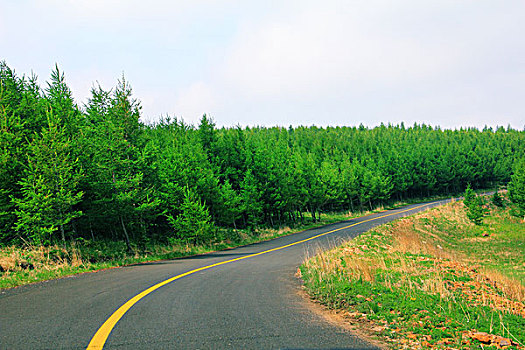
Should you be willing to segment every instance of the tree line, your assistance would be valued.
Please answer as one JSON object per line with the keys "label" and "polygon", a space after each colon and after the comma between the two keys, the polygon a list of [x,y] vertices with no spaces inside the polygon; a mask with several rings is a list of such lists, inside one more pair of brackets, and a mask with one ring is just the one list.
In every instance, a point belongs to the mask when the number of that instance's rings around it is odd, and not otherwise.
{"label": "tree line", "polygon": [[235,229],[290,225],[303,221],[306,215],[315,222],[323,212],[370,209],[394,200],[459,193],[469,184],[474,188],[488,188],[509,182],[514,162],[524,158],[525,132],[503,127],[496,128],[447,130],[425,125],[383,125],[376,127],[241,127],[217,128],[212,119],[205,115],[196,126],[185,123],[182,119],[163,117],[158,122],[147,124],[140,122],[141,107],[124,76],[110,91],[95,85],[88,100],[83,106],[76,103],[61,71],[56,66],[44,88],[40,86],[35,76],[19,76],[4,61],[0,65],[0,244],[47,244],[76,239],[102,239],[125,240],[131,250],[131,243],[151,240],[205,243],[220,239],[219,227]]}

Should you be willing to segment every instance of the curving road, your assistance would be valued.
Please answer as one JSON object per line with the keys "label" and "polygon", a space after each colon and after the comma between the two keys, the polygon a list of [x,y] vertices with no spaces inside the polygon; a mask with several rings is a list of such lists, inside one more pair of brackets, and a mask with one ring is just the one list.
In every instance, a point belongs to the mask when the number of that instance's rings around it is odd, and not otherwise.
{"label": "curving road", "polygon": [[[144,264],[97,272],[6,290],[0,292],[0,349],[83,349],[87,348],[127,349],[374,349],[374,347],[345,330],[337,328],[309,309],[308,305],[298,293],[301,283],[294,275],[303,260],[320,249],[332,247],[375,226],[429,207],[443,204],[447,201],[437,201],[407,207],[351,220],[240,248],[182,259]],[[152,290],[141,298],[139,294],[153,286]],[[169,279],[173,281],[162,286],[157,285]],[[126,304],[130,307],[127,311],[120,307]],[[138,295],[133,302],[129,300]]]}

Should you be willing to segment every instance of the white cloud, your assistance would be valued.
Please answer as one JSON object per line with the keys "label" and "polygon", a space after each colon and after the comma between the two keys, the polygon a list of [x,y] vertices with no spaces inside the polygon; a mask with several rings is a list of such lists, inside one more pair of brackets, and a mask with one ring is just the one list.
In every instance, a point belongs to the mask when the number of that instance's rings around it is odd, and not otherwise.
{"label": "white cloud", "polygon": [[86,18],[100,20],[111,20],[115,22],[135,19],[152,21],[164,19],[179,19],[186,15],[197,7],[213,7],[226,5],[229,1],[205,0],[195,0],[190,2],[182,0],[151,0],[147,1],[139,0],[52,0],[46,2],[42,1],[46,7],[51,5],[64,14],[68,14],[78,18]]}
{"label": "white cloud", "polygon": [[362,16],[351,7],[345,11],[318,5],[294,14],[285,20],[273,21],[257,26],[247,25],[232,45],[230,54],[226,57],[225,78],[238,86],[239,90],[247,94],[260,95],[290,94],[303,96],[321,94],[344,87],[353,86],[362,88],[390,86],[401,83],[407,83],[428,78],[447,71],[458,59],[461,54],[454,45],[420,41],[408,36],[400,36],[396,33],[390,32],[380,23],[382,15],[375,15],[378,18]]}
{"label": "white cloud", "polygon": [[[240,116],[250,115],[259,123],[299,123],[303,120],[317,120],[317,124],[359,123],[378,124],[389,119],[404,120],[431,120],[434,125],[475,124],[490,124],[490,116],[505,115],[508,121],[519,128],[524,115],[519,106],[524,104],[514,98],[509,86],[516,86],[525,54],[525,47],[519,33],[523,30],[524,6],[520,1],[497,5],[488,1],[458,1],[444,0],[423,2],[409,1],[356,1],[302,2],[295,7],[289,6],[260,22],[245,22],[238,35],[228,47],[222,66],[217,67],[218,75],[210,81],[210,86],[224,95],[222,99],[231,105],[230,112]],[[494,103],[494,96],[500,96],[498,103]],[[503,81],[507,86],[496,89]]]}
{"label": "white cloud", "polygon": [[523,94],[525,43],[521,38],[525,28],[525,3],[515,0],[496,2],[489,0],[398,0],[330,0],[322,2],[311,0],[291,0],[273,3],[220,0],[173,1],[161,0],[44,0],[34,1],[0,2],[0,51],[11,67],[22,73],[37,72],[45,81],[56,61],[64,71],[74,93],[82,103],[94,81],[100,81],[105,88],[112,88],[123,71],[132,84],[136,97],[142,100],[144,116],[151,119],[167,113],[192,121],[209,112],[219,124],[360,124],[376,125],[383,121],[425,121],[443,125],[466,124],[482,125],[491,120],[521,128],[525,121]]}
{"label": "white cloud", "polygon": [[174,104],[175,116],[183,118],[186,122],[192,123],[196,123],[199,121],[203,114],[208,114],[217,108],[217,101],[214,93],[209,86],[202,82],[197,82],[178,93]]}

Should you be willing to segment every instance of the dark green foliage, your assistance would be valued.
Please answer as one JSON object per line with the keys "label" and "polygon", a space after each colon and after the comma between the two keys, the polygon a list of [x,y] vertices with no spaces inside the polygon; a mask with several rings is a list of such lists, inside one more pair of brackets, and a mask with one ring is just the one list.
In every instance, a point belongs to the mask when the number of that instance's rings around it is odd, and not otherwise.
{"label": "dark green foliage", "polygon": [[55,232],[60,228],[61,240],[65,241],[65,233],[64,226],[68,225],[73,219],[80,216],[82,212],[71,209],[81,200],[83,193],[79,191],[78,186],[82,173],[78,166],[78,160],[71,157],[72,145],[64,130],[59,124],[60,118],[50,111],[48,115],[48,128],[43,130],[41,134],[37,134],[28,148],[27,163],[19,183],[21,187],[22,199],[14,198],[13,200],[16,205],[15,213],[18,217],[16,224],[16,230],[25,237],[36,244],[45,244],[53,242]]}
{"label": "dark green foliage", "polygon": [[[190,242],[210,242],[216,239],[214,225],[234,230],[245,228],[291,226],[306,221],[316,221],[324,212],[371,209],[409,198],[457,194],[469,183],[476,189],[510,181],[511,168],[516,159],[524,156],[525,132],[501,128],[480,131],[476,129],[444,130],[416,124],[412,127],[384,125],[374,128],[359,127],[217,128],[213,120],[205,115],[196,127],[175,119],[166,118],[151,126],[140,123],[141,107],[124,77],[112,91],[94,87],[89,101],[82,110],[75,104],[62,72],[56,66],[45,89],[40,90],[35,77],[19,77],[4,63],[0,63],[0,244],[20,242],[29,238],[42,242],[64,238],[125,240],[130,251],[135,241],[141,246],[175,237]],[[515,171],[511,193],[519,203],[519,171]]]}
{"label": "dark green foliage", "polygon": [[517,162],[514,167],[514,171],[511,177],[511,181],[508,186],[510,200],[516,205],[517,209],[517,214],[521,216],[525,216],[525,158]]}
{"label": "dark green foliage", "polygon": [[[157,207],[161,201],[154,195],[153,187],[147,184],[145,177],[151,170],[148,165],[151,150],[143,147],[142,129],[139,122],[140,112],[140,104],[132,96],[132,91],[126,80],[122,77],[114,91],[106,92],[100,88],[92,90],[92,97],[87,107],[86,122],[88,123],[85,149],[84,166],[86,170],[88,179],[86,192],[90,194],[89,201],[84,202],[86,215],[98,221],[94,229],[92,221],[88,222],[90,230],[110,229],[114,236],[123,236],[130,250],[130,234],[145,235],[150,222],[158,216]],[[102,226],[98,218],[104,218]]]}
{"label": "dark green foliage", "polygon": [[251,171],[248,171],[241,185],[241,190],[242,210],[245,215],[249,225],[257,225],[260,223],[263,210],[262,203],[262,196],[263,192],[259,188],[259,186],[256,178],[253,176]]}
{"label": "dark green foliage", "polygon": [[219,217],[217,218],[217,222],[225,226],[233,225],[233,227],[237,228],[236,222],[241,217],[242,209],[242,200],[240,196],[232,187],[229,181],[227,179],[224,184],[220,188],[221,199],[219,213]]}
{"label": "dark green foliage", "polygon": [[495,191],[493,195],[491,196],[491,200],[492,204],[499,208],[503,208],[505,207],[505,203],[503,197],[497,192],[499,191]]}
{"label": "dark green foliage", "polygon": [[198,129],[198,135],[202,146],[205,152],[207,153],[210,160],[215,160],[215,152],[216,148],[217,138],[215,127],[213,120],[205,115],[204,114],[200,121]]}
{"label": "dark green foliage", "polygon": [[46,123],[45,108],[45,101],[36,82],[36,77],[32,76],[28,80],[24,77],[19,77],[4,62],[0,62],[0,242],[18,238],[12,229],[17,217],[14,212],[15,206],[11,198],[20,198],[21,192],[19,182],[21,174],[27,161],[28,145],[36,132],[40,132]]}
{"label": "dark green foliage", "polygon": [[476,195],[473,189],[471,188],[470,183],[467,186],[467,187],[464,194],[464,204],[468,207],[470,206],[476,197]]}
{"label": "dark green foliage", "polygon": [[483,221],[483,218],[486,214],[488,210],[485,206],[485,199],[481,196],[476,194],[469,184],[468,185],[464,194],[464,202],[467,211],[466,215],[474,224],[478,225],[482,225]]}
{"label": "dark green foliage", "polygon": [[181,207],[181,213],[176,217],[168,216],[168,220],[173,228],[175,237],[187,243],[198,243],[202,244],[213,240],[213,236],[215,229],[207,209],[195,193],[193,193],[190,189],[186,188],[184,198]]}
{"label": "dark green foliage", "polygon": [[484,216],[487,214],[487,210],[485,207],[485,202],[483,196],[478,195],[469,201],[469,203],[467,206],[467,216],[474,224],[478,225],[482,225]]}

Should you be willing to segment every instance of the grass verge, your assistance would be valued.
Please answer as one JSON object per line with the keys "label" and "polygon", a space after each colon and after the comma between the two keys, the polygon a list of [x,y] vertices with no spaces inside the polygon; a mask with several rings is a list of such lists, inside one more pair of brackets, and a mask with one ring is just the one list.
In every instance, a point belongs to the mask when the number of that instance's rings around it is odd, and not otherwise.
{"label": "grass verge", "polygon": [[398,208],[406,205],[448,198],[443,196],[426,198],[414,199],[392,203],[387,207],[380,207],[372,211],[341,212],[323,213],[320,220],[314,224],[309,216],[305,213],[303,223],[294,227],[283,227],[278,229],[264,228],[253,231],[245,230],[219,229],[217,242],[205,245],[194,245],[178,243],[169,244],[158,242],[131,242],[135,249],[133,254],[129,253],[124,242],[108,240],[81,240],[73,242],[69,242],[64,246],[57,245],[44,247],[40,246],[16,246],[0,247],[0,289],[10,288],[32,283],[110,268],[148,262],[184,257],[237,247],[267,240],[313,228],[353,218],[388,209]]}
{"label": "grass verge", "polygon": [[[155,242],[146,242],[134,243],[134,253],[129,253],[124,242],[107,240],[81,240],[73,242],[69,242],[64,246],[59,245],[47,246],[16,246],[0,247],[0,289],[10,288],[32,283],[110,268],[148,262],[184,257],[237,247],[276,238],[282,236],[368,214],[372,212],[341,212],[337,213],[323,213],[320,220],[314,223],[306,216],[303,224],[292,227],[283,227],[278,229],[262,228],[253,231],[247,230],[219,229],[217,241],[206,245],[195,245],[179,243],[172,244]],[[377,212],[383,210],[382,206],[373,211]]]}
{"label": "grass verge", "polygon": [[300,268],[306,291],[314,300],[332,309],[340,310],[346,320],[398,349],[478,349],[490,346],[508,349],[525,349],[525,226],[519,218],[512,217],[507,209],[491,208],[483,226],[475,226],[466,217],[463,202],[454,203],[430,210],[380,226],[337,248],[320,254],[306,261]]}

